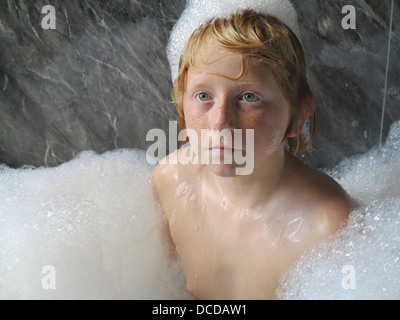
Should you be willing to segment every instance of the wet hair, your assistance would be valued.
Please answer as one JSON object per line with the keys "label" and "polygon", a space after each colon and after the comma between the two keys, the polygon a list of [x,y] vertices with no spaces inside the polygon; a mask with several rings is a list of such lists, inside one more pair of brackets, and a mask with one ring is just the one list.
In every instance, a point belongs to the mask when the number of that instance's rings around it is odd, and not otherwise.
{"label": "wet hair", "polygon": [[[304,153],[310,148],[314,134],[316,121],[315,114],[315,102],[306,77],[306,66],[303,48],[297,37],[284,23],[277,19],[252,10],[245,10],[234,14],[229,19],[223,18],[215,18],[200,26],[191,36],[187,42],[184,52],[180,57],[178,75],[174,83],[173,98],[179,117],[179,126],[180,130],[186,129],[183,110],[183,97],[185,90],[188,70],[197,66],[200,51],[206,44],[216,45],[228,51],[242,55],[242,70],[245,70],[246,59],[266,65],[272,72],[284,96],[291,106],[291,120],[288,127],[287,132],[296,127],[300,133],[296,136],[287,138],[289,152],[293,154]],[[310,131],[308,140],[301,132],[301,127],[308,118]]]}

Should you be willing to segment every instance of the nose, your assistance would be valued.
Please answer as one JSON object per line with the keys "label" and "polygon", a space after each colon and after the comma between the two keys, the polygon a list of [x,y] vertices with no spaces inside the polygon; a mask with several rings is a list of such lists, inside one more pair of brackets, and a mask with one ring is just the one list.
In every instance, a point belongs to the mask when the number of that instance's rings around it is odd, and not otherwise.
{"label": "nose", "polygon": [[235,107],[231,101],[229,101],[228,97],[223,97],[217,101],[212,110],[211,117],[212,117],[211,122],[213,129],[222,130],[227,128],[230,129],[235,129],[236,121]]}

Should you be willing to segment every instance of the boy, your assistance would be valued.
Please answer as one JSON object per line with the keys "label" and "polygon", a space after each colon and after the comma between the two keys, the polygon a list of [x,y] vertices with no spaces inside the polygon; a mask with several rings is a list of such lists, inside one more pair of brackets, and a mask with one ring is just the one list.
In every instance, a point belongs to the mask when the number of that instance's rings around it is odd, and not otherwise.
{"label": "boy", "polygon": [[[298,151],[305,151],[310,141],[305,142],[300,130],[308,117],[314,128],[314,101],[306,80],[304,56],[300,43],[290,28],[274,17],[252,10],[245,9],[223,18],[215,17],[203,24],[191,35],[181,56],[174,86],[174,97],[180,118],[180,129],[190,129],[200,137],[203,129],[209,129],[208,141],[191,141],[195,138],[189,135],[189,142],[199,148],[182,148],[166,157],[155,169],[153,177],[155,195],[167,219],[164,232],[167,241],[176,251],[183,264],[188,291],[199,299],[273,299],[281,277],[309,246],[330,236],[344,224],[352,207],[352,201],[341,187],[330,177],[301,163],[294,155]],[[241,166],[235,162],[227,163],[224,157],[237,153],[245,154],[253,152],[254,168],[249,175],[237,175],[235,170]],[[217,144],[212,138],[225,129],[232,131],[241,128],[243,145],[238,151],[233,144],[222,139]],[[196,161],[209,151],[211,163],[193,161],[187,164],[178,163],[179,155],[190,151]],[[254,140],[247,140],[244,132],[250,130],[254,133]],[[287,142],[290,150],[284,149]]]}

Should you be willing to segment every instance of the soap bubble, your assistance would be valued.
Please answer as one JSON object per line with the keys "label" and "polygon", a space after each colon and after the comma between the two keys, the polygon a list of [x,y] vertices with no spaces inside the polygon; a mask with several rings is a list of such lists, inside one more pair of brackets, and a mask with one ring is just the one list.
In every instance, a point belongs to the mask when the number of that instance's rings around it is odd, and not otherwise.
{"label": "soap bubble", "polygon": [[[0,299],[188,299],[181,265],[168,261],[160,233],[160,214],[153,201],[151,180],[153,167],[147,164],[144,150],[121,150],[100,155],[90,152],[83,152],[73,160],[55,168],[37,168],[11,169],[3,166],[0,171]],[[42,273],[42,268],[47,265],[55,267],[55,290],[42,288],[42,280],[47,275]]]}
{"label": "soap bubble", "polygon": [[[0,165],[0,299],[191,299],[185,288],[185,276],[180,262],[169,261],[160,231],[161,214],[154,202],[152,191],[152,172],[154,167],[147,163],[145,150],[119,150],[99,155],[90,151],[82,153],[69,162],[54,168],[39,168],[25,167],[17,170]],[[276,294],[278,299],[400,299],[400,122],[394,124],[385,145],[381,147],[375,147],[366,154],[349,158],[333,169],[325,171],[339,182],[361,205],[350,215],[347,225],[336,234],[310,248],[281,280],[281,285]],[[184,183],[176,191],[175,197],[192,196],[190,184]],[[48,275],[42,270],[54,270],[55,287],[42,285]],[[203,203],[202,212],[206,211],[207,204]]]}
{"label": "soap bubble", "polygon": [[[345,160],[333,170],[327,170],[361,205],[352,212],[345,227],[327,240],[321,242],[310,249],[289,271],[281,280],[281,285],[276,294],[278,299],[400,299],[400,122],[394,123],[388,138],[384,146],[374,148],[364,155],[353,157]],[[351,289],[344,285],[343,281],[347,275],[343,271],[349,266],[354,269],[354,285]]]}

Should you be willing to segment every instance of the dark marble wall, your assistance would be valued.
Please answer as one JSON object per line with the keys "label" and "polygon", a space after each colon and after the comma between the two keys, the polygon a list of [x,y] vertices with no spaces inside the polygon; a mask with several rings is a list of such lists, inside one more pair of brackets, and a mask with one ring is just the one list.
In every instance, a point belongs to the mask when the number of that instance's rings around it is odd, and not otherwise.
{"label": "dark marble wall", "polygon": [[[146,133],[153,128],[168,130],[168,120],[176,120],[176,112],[171,100],[170,72],[165,53],[165,48],[170,30],[184,8],[185,0],[148,0],[144,1],[124,0],[105,1],[95,0],[18,0],[0,0],[0,162],[13,167],[25,165],[54,166],[69,160],[82,150],[93,150],[100,153],[117,148],[147,148],[153,142],[146,142]],[[315,140],[316,149],[311,155],[310,164],[319,167],[333,166],[346,156],[365,152],[379,142],[389,28],[390,0],[298,0],[293,2],[298,11],[309,68],[309,77],[318,105],[318,125]],[[400,117],[400,2],[395,0],[390,66],[383,136],[387,135],[390,125]],[[342,7],[351,4],[356,8],[357,25],[355,30],[345,30],[341,27]],[[56,8],[56,29],[43,29],[41,8],[49,3]]]}

